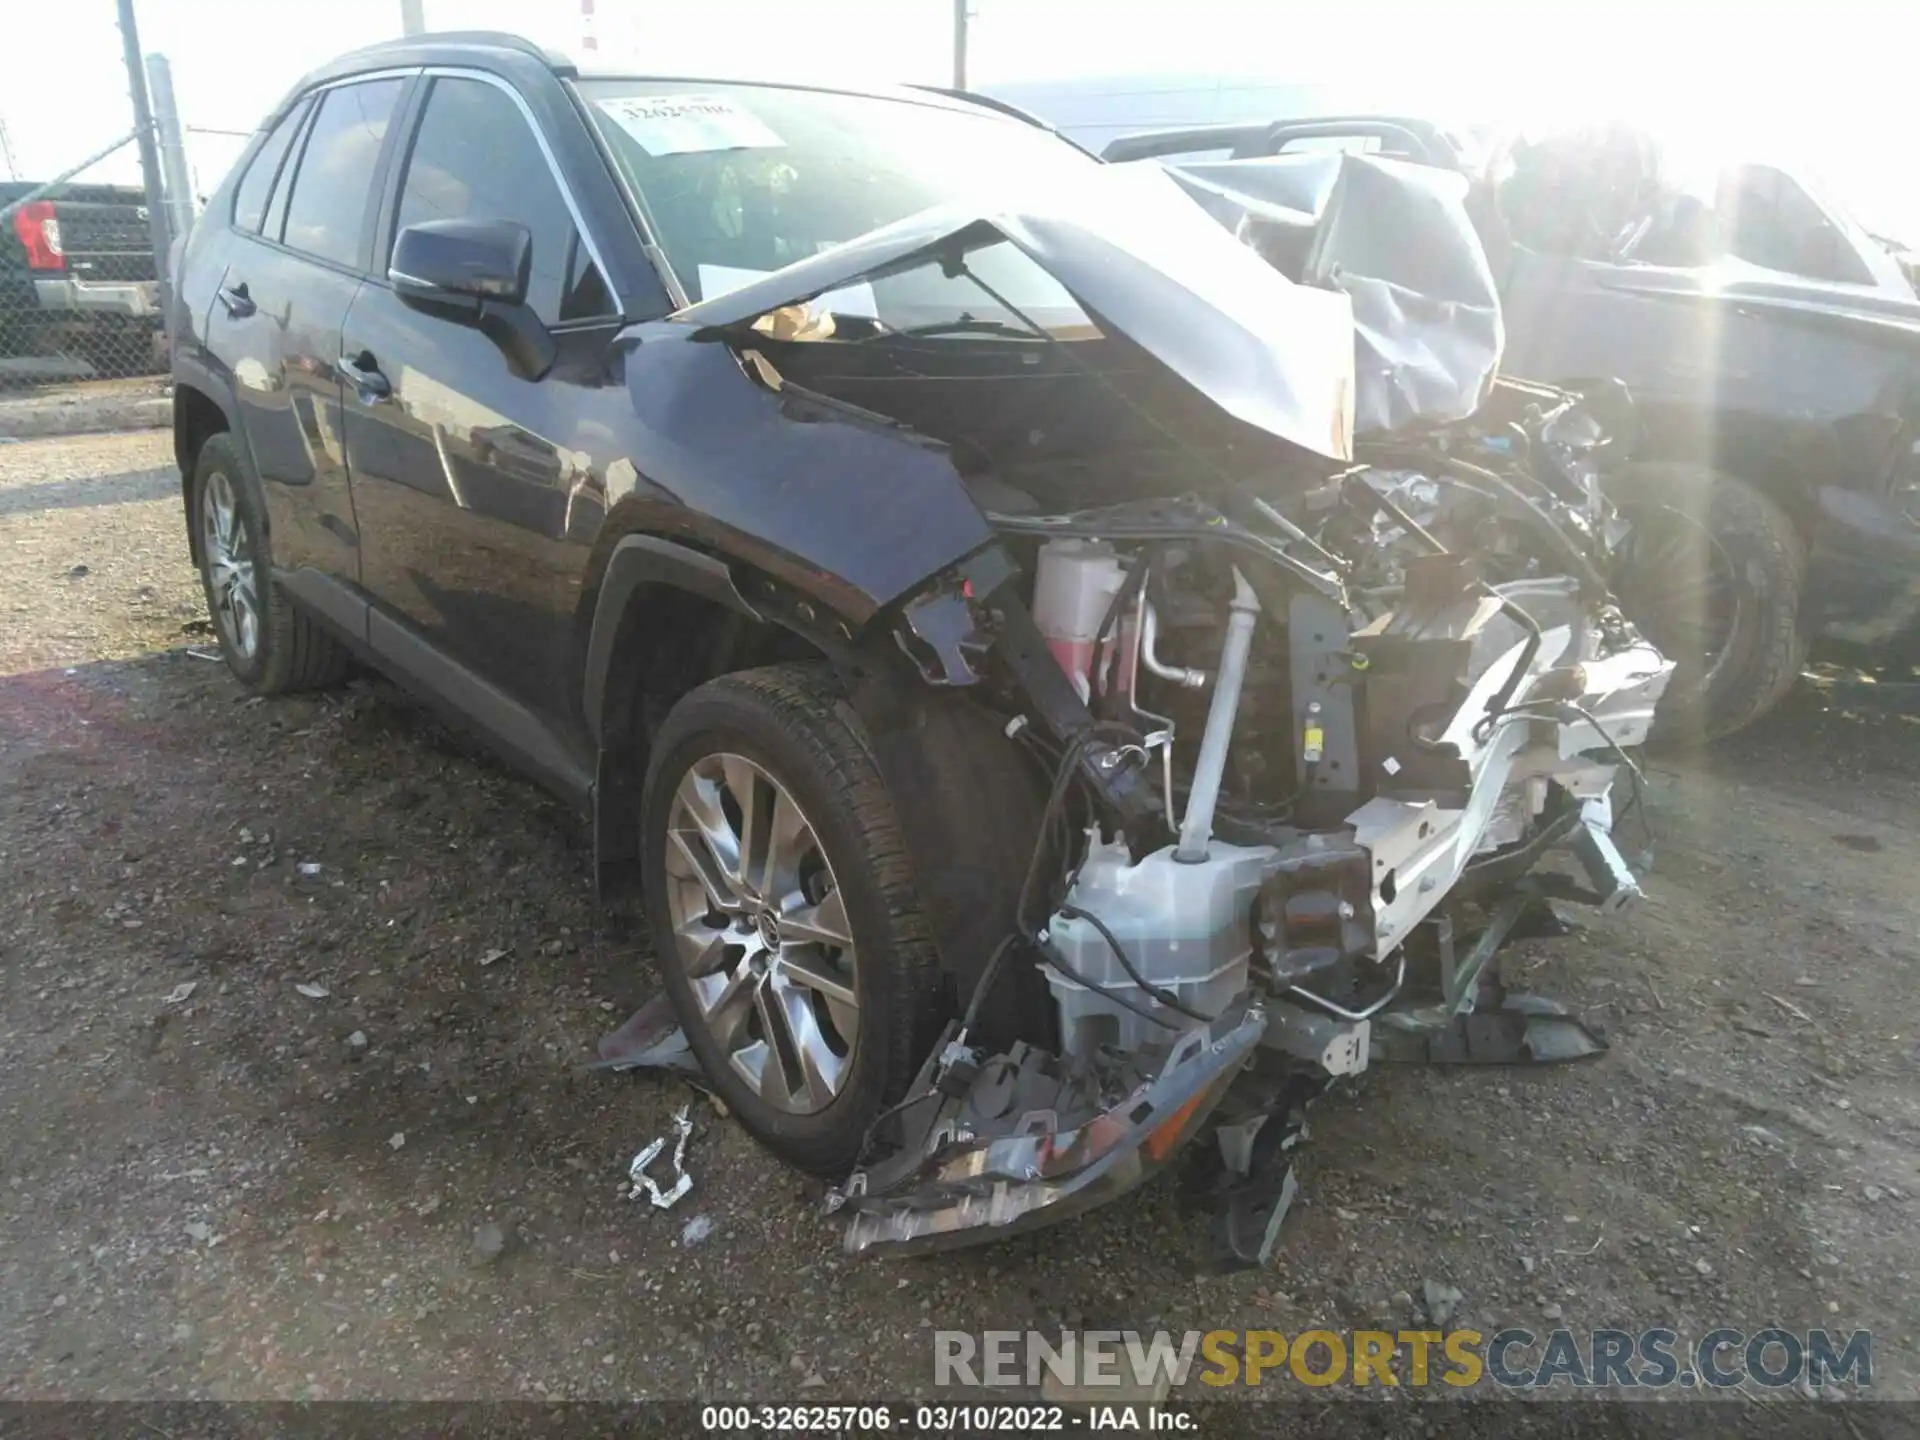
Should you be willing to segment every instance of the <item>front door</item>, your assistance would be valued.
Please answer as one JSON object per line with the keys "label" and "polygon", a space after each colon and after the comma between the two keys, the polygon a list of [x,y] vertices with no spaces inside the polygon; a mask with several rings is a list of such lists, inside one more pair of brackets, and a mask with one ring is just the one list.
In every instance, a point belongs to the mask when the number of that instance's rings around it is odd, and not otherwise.
{"label": "front door", "polygon": [[[355,506],[363,532],[362,582],[376,604],[376,625],[397,621],[409,633],[385,637],[389,645],[425,646],[417,653],[435,666],[448,659],[485,683],[484,704],[494,691],[557,733],[574,728],[574,620],[586,550],[604,508],[604,481],[614,439],[631,415],[625,390],[609,371],[609,341],[618,324],[607,287],[516,93],[492,76],[441,73],[430,81],[377,265],[346,316],[342,352],[348,364],[345,433]],[[527,226],[533,239],[528,303],[559,340],[560,362],[542,378],[516,374],[496,344],[470,326],[407,306],[383,280],[392,235],[415,222],[457,218],[508,220]]]}

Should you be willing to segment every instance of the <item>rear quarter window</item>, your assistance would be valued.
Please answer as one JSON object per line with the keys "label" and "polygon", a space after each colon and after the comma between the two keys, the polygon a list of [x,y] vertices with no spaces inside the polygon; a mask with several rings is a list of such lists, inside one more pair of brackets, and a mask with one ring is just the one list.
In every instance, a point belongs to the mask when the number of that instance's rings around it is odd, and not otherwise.
{"label": "rear quarter window", "polygon": [[238,228],[255,233],[260,231],[275,184],[290,146],[311,103],[303,97],[271,131],[253,156],[236,190],[232,223]]}

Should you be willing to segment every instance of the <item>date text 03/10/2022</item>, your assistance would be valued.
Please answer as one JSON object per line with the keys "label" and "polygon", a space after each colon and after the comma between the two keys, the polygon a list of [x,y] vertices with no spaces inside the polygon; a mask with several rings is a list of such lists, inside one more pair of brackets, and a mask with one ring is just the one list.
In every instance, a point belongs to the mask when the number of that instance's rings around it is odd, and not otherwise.
{"label": "date text 03/10/2022", "polygon": [[1176,1434],[1197,1433],[1200,1418],[1190,1410],[1145,1404],[1098,1404],[1071,1407],[1059,1404],[899,1403],[870,1405],[707,1405],[700,1410],[701,1429],[718,1433],[794,1434],[799,1433],[877,1434],[881,1433],[974,1435],[986,1433],[1030,1434],[1075,1431],[1131,1431]]}

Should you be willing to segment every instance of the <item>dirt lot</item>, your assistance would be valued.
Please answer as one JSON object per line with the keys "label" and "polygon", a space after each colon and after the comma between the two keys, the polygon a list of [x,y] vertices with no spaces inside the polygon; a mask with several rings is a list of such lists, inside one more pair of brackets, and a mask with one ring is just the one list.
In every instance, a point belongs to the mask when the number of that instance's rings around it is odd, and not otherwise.
{"label": "dirt lot", "polygon": [[[653,967],[632,926],[595,915],[582,824],[378,682],[280,703],[247,701],[205,647],[165,433],[0,444],[0,554],[7,556],[0,698],[0,1397],[616,1397],[868,1399],[927,1391],[933,1328],[1404,1326],[1429,1278],[1464,1292],[1455,1325],[1744,1327],[1872,1329],[1876,1395],[1919,1396],[1920,1038],[1920,732],[1890,686],[1811,680],[1764,726],[1702,760],[1653,768],[1651,818],[1659,843],[1645,907],[1509,953],[1506,969],[1606,1024],[1615,1047],[1598,1061],[1526,1071],[1381,1068],[1319,1107],[1282,1253],[1266,1274],[1201,1276],[1197,1230],[1164,1182],[1078,1223],[991,1248],[908,1262],[848,1261],[813,1185],[781,1170],[697,1096],[693,1194],[669,1215],[619,1198],[627,1161],[692,1094],[681,1082],[585,1071],[595,1040],[653,992]],[[714,1226],[704,1244],[681,1239],[700,1215]]]}

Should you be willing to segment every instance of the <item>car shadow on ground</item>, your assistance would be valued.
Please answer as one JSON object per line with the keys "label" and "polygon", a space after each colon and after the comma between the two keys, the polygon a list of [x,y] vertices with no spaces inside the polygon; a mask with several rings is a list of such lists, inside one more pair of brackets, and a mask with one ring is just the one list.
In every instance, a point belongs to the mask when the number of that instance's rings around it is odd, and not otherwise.
{"label": "car shadow on ground", "polygon": [[28,514],[41,511],[111,505],[176,498],[181,490],[177,471],[154,469],[112,475],[80,477],[0,489],[0,517]]}

